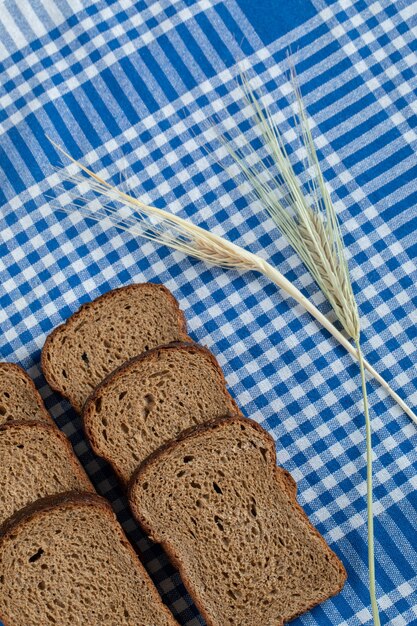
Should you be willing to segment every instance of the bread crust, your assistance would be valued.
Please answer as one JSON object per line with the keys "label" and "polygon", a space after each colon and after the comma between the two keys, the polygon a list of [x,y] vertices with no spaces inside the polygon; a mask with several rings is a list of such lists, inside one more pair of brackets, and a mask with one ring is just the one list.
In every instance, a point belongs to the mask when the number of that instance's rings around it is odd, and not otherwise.
{"label": "bread crust", "polygon": [[[89,309],[94,308],[97,302],[111,301],[116,295],[122,292],[134,291],[150,287],[163,292],[171,303],[176,313],[180,337],[186,341],[190,339],[187,334],[186,321],[183,311],[179,308],[179,304],[173,295],[164,285],[156,283],[135,283],[117,288],[107,292],[90,301],[83,304],[64,322],[55,328],[47,337],[41,353],[41,367],[45,377],[50,387],[55,391],[59,392],[62,396],[70,401],[70,396],[63,391],[58,382],[56,382],[52,369],[49,364],[47,356],[53,344],[57,337],[72,327]],[[76,411],[81,413],[83,407],[72,406]]]}
{"label": "bread crust", "polygon": [[90,429],[89,422],[92,418],[94,413],[94,405],[96,400],[109,383],[112,383],[138,363],[151,361],[157,359],[161,352],[174,350],[195,353],[201,353],[208,357],[222,383],[224,395],[227,400],[231,402],[233,414],[242,415],[238,406],[228,390],[224,374],[216,358],[209,349],[194,342],[190,341],[174,341],[154,348],[130,359],[117,368],[112,372],[97,386],[86,400],[82,413],[82,418],[85,434],[95,453],[109,463],[115,472],[119,481],[126,491],[127,485],[117,467],[113,465],[112,460],[110,456],[102,453],[94,438],[94,435]]}
{"label": "bread crust", "polygon": [[276,480],[282,484],[291,501],[292,505],[308,528],[320,541],[325,550],[330,552],[339,569],[341,580],[338,587],[331,596],[327,595],[318,598],[303,611],[286,617],[276,626],[283,626],[285,622],[290,621],[310,610],[322,602],[339,593],[342,589],[347,577],[346,570],[338,557],[329,547],[324,539],[318,531],[311,523],[302,507],[298,503],[296,499],[296,484],[289,472],[276,465],[277,457],[274,439],[258,423],[248,418],[237,415],[230,415],[215,420],[209,423],[194,426],[184,431],[175,439],[162,446],[152,454],[138,467],[129,484],[128,495],[130,506],[134,516],[147,534],[156,542],[160,544],[178,570],[185,586],[208,626],[217,626],[205,609],[203,601],[198,592],[193,586],[191,581],[186,572],[180,557],[163,538],[157,535],[136,507],[133,497],[135,485],[147,468],[160,458],[167,455],[171,450],[176,448],[182,441],[200,437],[206,432],[222,428],[231,422],[239,423],[251,428],[263,435],[266,447],[270,450],[271,464]]}
{"label": "bread crust", "polygon": [[[57,508],[77,508],[81,506],[100,508],[103,513],[107,515],[117,532],[121,543],[129,552],[137,569],[145,580],[149,591],[154,599],[156,604],[159,604],[166,615],[168,623],[172,626],[179,626],[173,616],[160,597],[149,575],[142,564],[120,525],[112,508],[109,502],[102,497],[95,493],[70,491],[63,493],[45,497],[23,508],[5,522],[0,528],[0,552],[4,543],[10,535],[13,535],[20,526],[39,516],[47,516],[53,510]],[[0,612],[0,619],[5,626],[10,626],[4,619]]]}
{"label": "bread crust", "polygon": [[13,534],[15,528],[21,524],[29,521],[39,514],[46,514],[51,510],[59,506],[77,506],[80,504],[92,504],[100,506],[105,509],[109,509],[113,512],[109,503],[104,498],[93,492],[80,492],[74,490],[52,495],[49,495],[39,499],[34,502],[27,505],[8,518],[0,527],[0,551],[3,542],[5,541],[8,535]]}
{"label": "bread crust", "polygon": [[55,423],[46,408],[43,401],[41,396],[32,379],[23,368],[19,365],[14,363],[8,362],[0,362],[0,371],[14,371],[21,378],[27,383],[30,388],[31,392],[35,398],[37,402],[39,409],[43,415],[45,422],[55,426]]}

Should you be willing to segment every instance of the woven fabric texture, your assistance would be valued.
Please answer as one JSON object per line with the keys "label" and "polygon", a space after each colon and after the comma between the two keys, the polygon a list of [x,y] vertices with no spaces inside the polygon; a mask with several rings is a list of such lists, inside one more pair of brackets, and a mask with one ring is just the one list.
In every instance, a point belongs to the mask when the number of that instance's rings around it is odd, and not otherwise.
{"label": "woven fabric texture", "polygon": [[[109,290],[132,282],[157,281],[171,289],[185,312],[191,336],[211,349],[223,367],[230,390],[245,413],[263,425],[275,438],[279,463],[290,471],[298,483],[300,504],[348,569],[348,581],[342,593],[295,621],[294,626],[354,626],[371,623],[368,591],[364,422],[357,364],[303,310],[261,276],[214,268],[109,226],[55,210],[63,195],[55,167],[62,161],[46,134],[106,179],[125,184],[145,202],[165,207],[269,259],[331,318],[335,318],[311,277],[260,206],[215,163],[218,154],[205,151],[213,131],[208,120],[229,106],[237,121],[244,121],[240,106],[231,106],[243,98],[236,81],[242,61],[252,68],[283,125],[286,140],[298,159],[296,136],[290,122],[292,96],[288,75],[288,49],[292,52],[326,180],[343,227],[348,258],[363,323],[363,346],[366,357],[415,408],[417,404],[417,236],[416,26],[417,2],[402,0],[290,0],[133,0],[2,0],[0,14],[0,359],[21,363],[33,377],[57,423],[69,437],[98,491],[110,499],[131,540],[137,545],[162,596],[183,626],[203,624],[179,577],[158,546],[152,545],[132,520],[127,504],[109,467],[93,455],[84,438],[80,418],[46,384],[40,372],[40,351],[48,333],[82,304]],[[377,591],[383,624],[417,626],[417,453],[417,429],[376,383],[370,381],[369,390],[373,430]]]}

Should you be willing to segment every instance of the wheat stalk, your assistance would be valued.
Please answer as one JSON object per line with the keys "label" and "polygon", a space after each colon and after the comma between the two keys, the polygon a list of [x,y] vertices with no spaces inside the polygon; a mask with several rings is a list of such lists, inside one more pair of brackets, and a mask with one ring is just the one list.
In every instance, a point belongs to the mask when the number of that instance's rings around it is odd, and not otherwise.
{"label": "wheat stalk", "polygon": [[276,125],[269,108],[263,107],[245,75],[241,76],[245,99],[250,108],[254,126],[272,157],[272,161],[278,172],[273,175],[269,166],[260,158],[254,164],[254,151],[250,143],[244,141],[244,136],[240,137],[242,145],[236,145],[236,140],[231,142],[223,135],[223,144],[243,175],[252,187],[253,193],[267,210],[279,229],[299,255],[328,300],[341,324],[356,346],[360,370],[366,429],[367,491],[368,555],[370,595],[374,625],[381,626],[376,596],[372,483],[372,435],[365,375],[365,364],[361,350],[359,313],[351,282],[348,266],[345,259],[343,241],[337,216],[323,178],[315,148],[307,115],[293,69],[292,82],[297,104],[295,119],[302,145],[306,152],[305,168],[310,175],[308,193],[305,193],[288,156],[280,130]]}
{"label": "wheat stalk", "polygon": [[[129,233],[154,241],[213,265],[243,271],[253,271],[261,273],[283,290],[315,318],[359,362],[365,411],[367,438],[367,484],[370,592],[375,626],[380,625],[375,589],[372,499],[372,463],[371,430],[366,389],[365,368],[375,378],[417,425],[417,417],[411,409],[376,370],[363,358],[360,342],[360,327],[358,311],[343,250],[343,243],[337,218],[323,179],[305,111],[298,88],[295,83],[302,137],[307,150],[308,165],[315,171],[310,190],[313,200],[311,204],[295,174],[280,134],[268,109],[263,109],[247,82],[244,78],[243,85],[247,100],[252,107],[254,119],[279,171],[281,179],[271,177],[269,170],[264,166],[254,167],[240,148],[234,148],[225,138],[223,143],[251,185],[255,194],[269,212],[279,228],[299,254],[328,299],[347,334],[354,340],[355,346],[287,278],[268,262],[247,250],[168,211],[147,205],[134,196],[110,184],[72,157],[50,139],[53,145],[83,171],[87,178],[80,174],[71,175],[60,169],[63,180],[76,184],[88,182],[88,189],[103,200],[99,207],[62,186],[67,194],[73,195],[73,203],[57,208],[70,212],[77,210],[87,217],[102,223],[106,220]],[[281,200],[276,192],[281,186],[285,192]],[[249,146],[249,155],[254,152]]]}

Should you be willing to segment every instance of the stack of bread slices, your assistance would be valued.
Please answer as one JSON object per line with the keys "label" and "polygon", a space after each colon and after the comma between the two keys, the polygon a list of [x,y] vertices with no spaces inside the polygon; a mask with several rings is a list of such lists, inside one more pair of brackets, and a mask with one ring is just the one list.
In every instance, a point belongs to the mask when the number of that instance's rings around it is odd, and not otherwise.
{"label": "stack of bread slices", "polygon": [[[341,563],[312,525],[296,500],[296,485],[288,472],[276,466],[275,443],[257,423],[244,417],[226,388],[224,376],[213,354],[187,337],[185,319],[171,293],[163,286],[149,283],[132,285],[108,293],[87,304],[48,337],[42,352],[42,368],[50,386],[67,398],[76,411],[82,414],[86,435],[94,451],[110,463],[127,493],[133,514],[150,537],[162,545],[176,567],[208,626],[279,626],[340,591],[347,575]],[[6,626],[88,625],[93,626],[160,626],[176,624],[116,521],[109,504],[96,494],[64,435],[55,427],[30,379],[16,365],[0,364],[0,457],[2,462],[0,503],[0,618]]]}

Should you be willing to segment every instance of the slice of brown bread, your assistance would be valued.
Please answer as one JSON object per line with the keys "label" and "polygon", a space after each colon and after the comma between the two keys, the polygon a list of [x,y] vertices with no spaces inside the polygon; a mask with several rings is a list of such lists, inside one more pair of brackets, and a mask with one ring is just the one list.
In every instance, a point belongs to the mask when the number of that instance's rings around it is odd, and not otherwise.
{"label": "slice of brown bread", "polygon": [[149,283],[131,285],[111,291],[84,305],[63,324],[55,329],[47,339],[42,352],[42,367],[46,378],[51,387],[66,397],[77,411],[81,412],[85,401],[95,387],[113,370],[132,357],[156,346],[178,340],[187,340],[185,319],[174,297],[163,285]]}
{"label": "slice of brown bread", "polygon": [[68,493],[40,501],[21,512],[4,527],[0,543],[0,618],[6,626],[63,626],[71,624],[79,626],[179,626],[162,602],[154,586],[124,534],[109,504],[97,495]]}
{"label": "slice of brown bread", "polygon": [[26,505],[44,496],[70,490],[93,491],[93,488],[84,470],[78,461],[67,438],[56,427],[38,422],[14,422],[0,426],[0,457],[1,461],[0,484],[0,524],[7,518]]}
{"label": "slice of brown bread", "polygon": [[231,417],[208,425],[198,426],[153,454],[139,468],[130,485],[130,503],[135,516],[154,540],[161,543],[179,569],[185,584],[209,626],[280,626],[340,591],[345,581],[346,573],[342,564],[310,522],[296,500],[294,483],[282,469],[276,467],[276,454],[273,439],[256,422],[240,417]]}
{"label": "slice of brown bread", "polygon": [[86,402],[83,413],[84,425],[87,436],[95,452],[110,462],[122,483],[127,484],[134,471],[145,458],[166,442],[178,436],[180,432],[193,425],[211,421],[226,414],[239,412],[237,406],[226,389],[224,375],[214,356],[205,348],[191,343],[176,343],[151,350],[129,361],[114,372],[101,383]]}
{"label": "slice of brown bread", "polygon": [[48,413],[38,392],[32,380],[21,367],[13,363],[0,362],[0,425],[12,421],[38,421],[53,424],[53,420]]}

